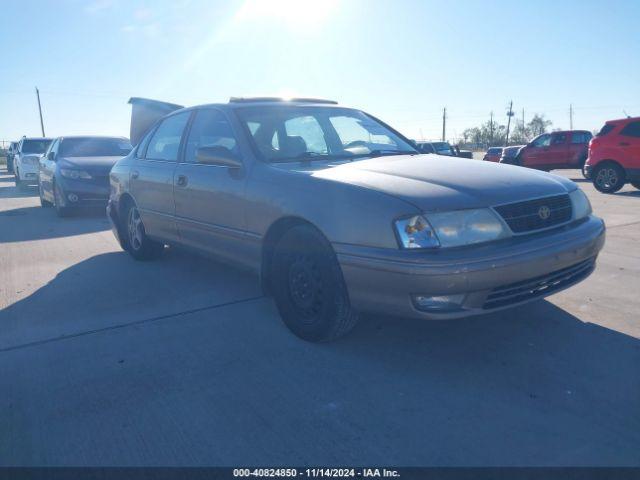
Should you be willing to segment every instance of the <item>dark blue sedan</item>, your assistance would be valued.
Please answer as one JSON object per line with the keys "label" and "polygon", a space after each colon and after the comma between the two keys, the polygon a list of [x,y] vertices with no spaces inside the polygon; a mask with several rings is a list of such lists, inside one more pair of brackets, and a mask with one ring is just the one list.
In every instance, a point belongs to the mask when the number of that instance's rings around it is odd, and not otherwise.
{"label": "dark blue sedan", "polygon": [[43,207],[54,206],[59,216],[66,216],[76,208],[84,206],[106,206],[109,195],[109,174],[113,165],[131,151],[132,147],[128,139],[121,137],[74,136],[56,138],[40,161],[38,181],[40,201]]}

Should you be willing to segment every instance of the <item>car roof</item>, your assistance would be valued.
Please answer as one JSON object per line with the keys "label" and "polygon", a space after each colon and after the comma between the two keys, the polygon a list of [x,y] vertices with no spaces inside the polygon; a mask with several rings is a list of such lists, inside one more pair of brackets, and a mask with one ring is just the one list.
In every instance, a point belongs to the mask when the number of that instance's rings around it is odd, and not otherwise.
{"label": "car roof", "polygon": [[609,120],[604,123],[609,124],[614,124],[625,123],[629,122],[640,121],[640,117],[628,117],[626,118],[610,120]]}
{"label": "car roof", "polygon": [[23,140],[53,140],[53,138],[47,137],[24,137]]}
{"label": "car roof", "polygon": [[128,142],[128,138],[123,136],[119,136],[97,135],[80,135],[68,136],[64,135],[66,136],[61,136],[57,138],[64,139],[114,139],[127,140]]}
{"label": "car roof", "polygon": [[337,101],[323,99],[311,98],[293,98],[289,99],[277,97],[231,97],[228,103],[213,103],[190,106],[181,108],[170,113],[171,115],[180,112],[204,108],[210,108],[227,109],[232,110],[258,106],[263,107],[281,106],[290,107],[315,106],[345,108],[350,108],[338,105]]}

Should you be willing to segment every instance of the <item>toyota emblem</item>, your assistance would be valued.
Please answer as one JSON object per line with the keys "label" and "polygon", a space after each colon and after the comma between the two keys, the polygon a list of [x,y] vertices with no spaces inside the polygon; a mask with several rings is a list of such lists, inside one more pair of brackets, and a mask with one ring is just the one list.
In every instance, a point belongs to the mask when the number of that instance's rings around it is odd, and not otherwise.
{"label": "toyota emblem", "polygon": [[551,209],[547,206],[541,206],[538,210],[538,215],[540,219],[545,220],[549,218],[551,214]]}

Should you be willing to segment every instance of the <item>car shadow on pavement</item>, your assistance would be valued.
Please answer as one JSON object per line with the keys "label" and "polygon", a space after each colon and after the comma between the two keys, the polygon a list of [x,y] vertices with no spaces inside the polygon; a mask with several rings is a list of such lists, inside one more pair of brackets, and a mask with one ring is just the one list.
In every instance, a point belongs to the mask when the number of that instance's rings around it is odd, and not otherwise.
{"label": "car shadow on pavement", "polygon": [[[128,420],[145,441],[146,462],[161,464],[194,463],[211,464],[224,444],[227,464],[301,463],[307,457],[321,464],[460,465],[640,465],[640,340],[584,321],[546,301],[475,318],[441,322],[366,316],[349,336],[329,344],[310,344],[295,337],[284,327],[269,299],[259,298],[257,283],[244,273],[186,253],[170,251],[159,262],[136,262],[123,252],[100,254],[63,270],[46,285],[0,313],[4,345],[37,344],[10,363],[17,369],[31,358],[38,361],[45,378],[23,372],[15,392],[54,391],[58,397],[30,401],[31,409],[57,410],[66,397],[55,383],[75,374],[73,402],[83,409],[95,404],[122,405],[123,411],[144,411],[144,421]],[[69,463],[100,457],[101,447],[127,440],[132,432],[118,430],[107,409],[94,414],[105,430],[91,434],[97,452],[83,451],[88,457],[65,457]],[[64,438],[82,438],[82,422],[65,416]],[[155,432],[182,443],[170,459],[165,456],[162,440]],[[58,342],[61,336],[77,336],[85,330],[95,340]],[[131,370],[114,370],[119,358],[136,366]],[[174,398],[170,412],[152,407]],[[59,344],[38,353],[43,338]],[[69,366],[63,373],[45,365],[44,361]],[[52,387],[33,386],[28,382],[52,382]],[[214,310],[202,310],[208,305],[227,305]],[[79,299],[72,306],[60,299]],[[100,329],[110,332],[97,339]],[[154,385],[143,391],[136,385]],[[8,385],[15,383],[4,373]]]}
{"label": "car shadow on pavement", "polygon": [[640,190],[631,190],[633,191],[628,191],[620,192],[616,193],[616,195],[632,197],[640,197]]}
{"label": "car shadow on pavement", "polygon": [[16,242],[66,237],[108,230],[111,227],[103,209],[89,210],[80,211],[68,218],[61,218],[57,217],[54,209],[37,206],[0,211],[0,244],[10,242]]}

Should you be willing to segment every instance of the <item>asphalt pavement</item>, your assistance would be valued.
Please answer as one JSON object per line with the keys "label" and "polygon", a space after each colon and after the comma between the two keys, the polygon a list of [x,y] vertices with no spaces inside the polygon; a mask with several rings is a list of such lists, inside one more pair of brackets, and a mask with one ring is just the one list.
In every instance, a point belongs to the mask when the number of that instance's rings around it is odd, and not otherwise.
{"label": "asphalt pavement", "polygon": [[331,344],[308,344],[293,336],[281,322],[271,300],[262,296],[257,280],[247,273],[171,248],[159,262],[136,262],[119,248],[102,211],[86,212],[67,219],[57,218],[53,210],[39,207],[37,191],[19,192],[5,169],[0,171],[0,465],[176,465],[427,465],[450,466],[503,465],[640,466],[640,192],[629,185],[616,195],[601,195],[575,171],[557,172],[578,181],[608,225],[607,240],[595,273],[581,284],[545,300],[500,313],[443,323],[373,316],[365,317],[351,335]]}

